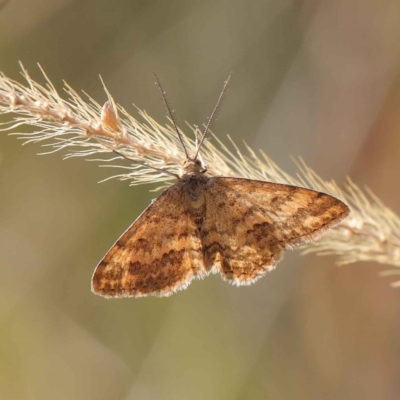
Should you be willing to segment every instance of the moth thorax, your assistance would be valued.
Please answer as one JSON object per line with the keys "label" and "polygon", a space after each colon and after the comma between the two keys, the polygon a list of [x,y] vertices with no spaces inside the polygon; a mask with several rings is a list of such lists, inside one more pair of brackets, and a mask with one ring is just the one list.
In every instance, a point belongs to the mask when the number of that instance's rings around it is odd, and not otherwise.
{"label": "moth thorax", "polygon": [[185,175],[191,174],[195,174],[201,172],[204,168],[204,167],[199,159],[195,159],[187,158],[182,164],[180,175],[181,177]]}
{"label": "moth thorax", "polygon": [[184,196],[185,196],[185,202],[187,211],[195,217],[200,217],[204,216],[205,210],[205,186],[207,182],[208,178],[200,173],[195,174],[189,174],[182,179]]}

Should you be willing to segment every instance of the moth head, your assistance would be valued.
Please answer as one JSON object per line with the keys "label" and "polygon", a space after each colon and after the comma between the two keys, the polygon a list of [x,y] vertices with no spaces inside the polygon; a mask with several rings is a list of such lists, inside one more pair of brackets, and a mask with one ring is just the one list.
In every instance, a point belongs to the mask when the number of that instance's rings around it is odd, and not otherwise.
{"label": "moth head", "polygon": [[198,158],[192,158],[188,157],[188,158],[184,160],[182,164],[180,176],[187,174],[203,173],[207,170],[200,159]]}

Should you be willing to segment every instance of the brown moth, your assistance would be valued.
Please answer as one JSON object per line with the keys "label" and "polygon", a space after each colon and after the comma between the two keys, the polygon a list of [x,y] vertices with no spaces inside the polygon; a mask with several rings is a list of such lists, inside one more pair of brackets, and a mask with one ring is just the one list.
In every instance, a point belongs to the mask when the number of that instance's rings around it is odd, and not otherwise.
{"label": "brown moth", "polygon": [[238,178],[208,176],[199,156],[199,152],[228,83],[228,78],[202,136],[194,156],[189,156],[160,84],[156,78],[161,94],[186,156],[177,182],[162,193],[137,219],[110,249],[95,270],[92,279],[92,292],[108,298],[154,296],[168,296],[187,287],[193,279],[203,278],[211,273],[220,273],[223,279],[237,286],[251,284],[274,268],[281,259],[285,250],[317,239],[328,229],[335,226],[348,216],[350,211],[345,203],[327,194],[295,186]]}

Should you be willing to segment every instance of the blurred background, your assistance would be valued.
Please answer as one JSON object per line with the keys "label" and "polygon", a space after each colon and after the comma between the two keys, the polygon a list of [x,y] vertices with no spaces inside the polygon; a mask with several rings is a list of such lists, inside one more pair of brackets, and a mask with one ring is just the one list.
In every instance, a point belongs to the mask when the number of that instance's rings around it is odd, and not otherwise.
{"label": "blurred background", "polygon": [[[3,132],[0,136],[0,399],[93,399],[398,399],[400,394],[400,290],[390,288],[391,279],[377,275],[388,267],[370,263],[360,263],[338,268],[333,257],[301,256],[299,252],[288,252],[278,268],[251,287],[235,288],[215,276],[193,283],[188,289],[169,298],[106,300],[90,292],[91,273],[106,251],[155,196],[147,185],[130,188],[123,182],[96,183],[110,172],[80,159],[62,161],[61,154],[37,156],[43,149],[36,145],[21,146],[21,142]],[[117,0],[2,0],[0,11],[0,70],[13,79],[20,79],[18,61],[22,61],[34,79],[45,83],[35,63],[39,62],[58,89],[64,78],[76,91],[84,90],[102,104],[106,99],[99,77],[100,73],[117,102],[136,115],[133,102],[160,122],[167,121],[151,72],[157,71],[182,127],[186,121],[200,125],[205,122],[230,71],[234,71],[232,82],[212,130],[223,140],[229,133],[241,147],[243,138],[255,149],[262,149],[290,174],[296,171],[289,156],[300,156],[325,179],[342,183],[348,174],[359,186],[368,185],[386,204],[400,214],[400,3],[396,0],[263,0],[147,1]]]}

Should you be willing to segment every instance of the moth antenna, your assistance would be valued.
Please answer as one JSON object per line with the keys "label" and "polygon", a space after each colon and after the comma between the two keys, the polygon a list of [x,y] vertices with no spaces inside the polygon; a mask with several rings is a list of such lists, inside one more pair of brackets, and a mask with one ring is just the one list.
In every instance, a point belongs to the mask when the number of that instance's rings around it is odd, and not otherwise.
{"label": "moth antenna", "polygon": [[157,85],[160,91],[163,102],[167,110],[167,112],[174,126],[174,128],[177,134],[185,153],[187,160],[189,157],[188,153],[184,142],[183,137],[179,130],[170,107],[168,103],[166,98],[165,93],[161,85],[160,81],[155,73],[153,73],[155,77]]}
{"label": "moth antenna", "polygon": [[208,132],[212,121],[218,109],[220,104],[223,97],[226,92],[228,84],[230,80],[232,73],[233,72],[231,72],[228,77],[224,84],[223,88],[221,92],[217,102],[208,120],[207,124],[196,151],[194,159],[197,159],[201,146],[202,146],[206,136]]}

